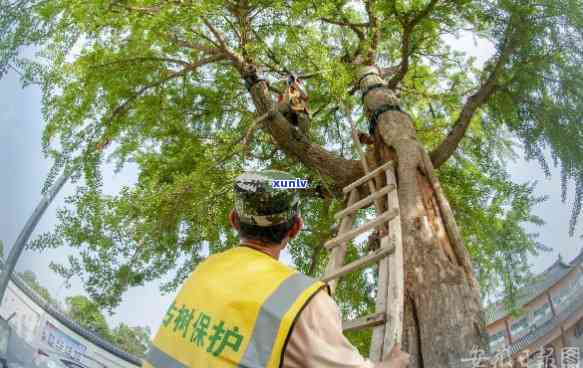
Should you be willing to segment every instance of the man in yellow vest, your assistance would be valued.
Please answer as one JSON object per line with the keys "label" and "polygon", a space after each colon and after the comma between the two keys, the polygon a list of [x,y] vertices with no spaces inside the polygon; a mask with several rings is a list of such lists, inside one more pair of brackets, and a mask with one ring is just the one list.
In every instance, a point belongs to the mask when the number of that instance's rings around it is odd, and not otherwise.
{"label": "man in yellow vest", "polygon": [[299,212],[299,192],[295,189],[305,183],[281,171],[267,170],[260,172],[246,172],[235,180],[235,207],[228,218],[240,237],[240,246],[209,257],[197,266],[176,297],[165,317],[146,358],[145,368],[227,368],[234,367],[257,368],[358,368],[406,368],[410,357],[396,346],[385,361],[375,364],[362,357],[343,335],[339,310],[324,283],[310,278],[278,261],[279,256],[290,240],[297,236],[303,225]]}

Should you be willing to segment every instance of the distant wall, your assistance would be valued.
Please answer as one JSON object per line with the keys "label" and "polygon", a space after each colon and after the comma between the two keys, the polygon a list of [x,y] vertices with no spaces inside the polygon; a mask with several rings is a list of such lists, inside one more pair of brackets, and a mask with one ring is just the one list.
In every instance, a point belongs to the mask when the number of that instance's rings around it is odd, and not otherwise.
{"label": "distant wall", "polygon": [[10,323],[13,328],[13,332],[36,350],[41,349],[47,351],[58,351],[86,365],[90,368],[135,368],[141,366],[141,360],[125,352],[82,327],[49,304],[28,287],[19,278],[15,277],[10,283],[4,298],[0,306],[0,316],[6,319],[15,314]]}
{"label": "distant wall", "polygon": [[13,328],[21,338],[30,344],[34,343],[38,334],[38,328],[41,317],[44,313],[43,309],[36,304],[11,282],[8,287],[5,297],[0,305],[0,315],[5,319],[9,318],[14,312],[15,314],[10,322]]}

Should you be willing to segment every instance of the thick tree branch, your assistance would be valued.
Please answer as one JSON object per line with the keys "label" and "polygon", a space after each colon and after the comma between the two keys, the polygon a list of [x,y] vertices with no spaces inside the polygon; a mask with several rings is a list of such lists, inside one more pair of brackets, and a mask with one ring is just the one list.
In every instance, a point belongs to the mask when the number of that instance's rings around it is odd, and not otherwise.
{"label": "thick tree branch", "polygon": [[367,54],[366,63],[369,64],[374,64],[376,61],[376,54],[380,40],[381,33],[380,31],[379,20],[375,12],[375,0],[366,0],[365,4],[370,26],[369,33],[370,42],[369,49]]}
{"label": "thick tree branch", "polygon": [[403,33],[401,47],[400,51],[401,55],[401,62],[399,67],[396,72],[391,78],[388,83],[388,89],[395,89],[398,84],[405,76],[408,71],[409,67],[409,61],[411,49],[411,40],[413,31],[413,27],[406,23],[403,29]]}
{"label": "thick tree branch", "polygon": [[262,115],[269,112],[269,116],[261,126],[273,139],[277,146],[283,150],[286,154],[295,158],[305,165],[317,171],[324,177],[330,178],[333,182],[331,185],[335,195],[340,196],[342,192],[342,188],[360,177],[364,175],[358,160],[349,160],[328,151],[316,144],[310,142],[295,128],[291,124],[283,115],[274,109],[274,103],[271,96],[264,82],[259,82],[252,87],[250,92],[258,114]]}
{"label": "thick tree branch", "polygon": [[323,22],[349,28],[355,33],[360,40],[364,40],[365,36],[364,31],[360,28],[365,27],[369,27],[369,23],[352,23],[343,15],[342,20],[338,20],[329,18],[320,18]]}
{"label": "thick tree branch", "polygon": [[388,2],[388,6],[390,11],[397,19],[401,24],[402,26],[405,22],[405,19],[401,13],[402,12],[399,12],[396,6],[396,0],[392,0]]}
{"label": "thick tree branch", "polygon": [[431,0],[427,5],[427,6],[420,11],[420,12],[415,15],[409,23],[413,26],[416,26],[419,22],[425,18],[433,11],[435,7],[438,2],[438,0]]}
{"label": "thick tree branch", "polygon": [[152,15],[156,14],[160,12],[160,6],[134,6],[126,5],[125,8],[126,10],[143,13],[150,15]]}
{"label": "thick tree branch", "polygon": [[439,0],[431,0],[427,5],[427,6],[409,20],[402,20],[403,29],[403,33],[400,54],[401,52],[401,58],[400,67],[390,80],[387,85],[391,89],[395,89],[398,84],[403,80],[409,69],[409,60],[412,53],[412,45],[411,45],[414,28],[425,18],[431,13]]}
{"label": "thick tree branch", "polygon": [[207,18],[203,17],[203,22],[212,34],[215,39],[217,45],[224,55],[228,57],[234,64],[238,70],[242,71],[245,64],[243,57],[239,54],[230,48],[223,36],[212,24]]}
{"label": "thick tree branch", "polygon": [[495,91],[500,74],[509,59],[518,47],[519,42],[516,38],[520,33],[511,20],[507,28],[503,45],[492,70],[487,78],[478,91],[469,97],[463,107],[452,129],[444,140],[432,151],[430,155],[433,166],[437,168],[447,161],[455,151],[464,137],[473,117],[475,113],[490,97]]}
{"label": "thick tree branch", "polygon": [[370,23],[367,22],[363,23],[356,23],[350,22],[347,18],[343,16],[343,20],[342,21],[334,19],[328,18],[319,18],[324,22],[341,26],[346,26],[351,28],[354,27],[369,27]]}
{"label": "thick tree branch", "polygon": [[163,34],[162,36],[169,39],[170,41],[179,46],[191,49],[202,53],[203,54],[208,56],[222,54],[221,50],[215,46],[215,47],[199,43],[194,43],[180,38],[174,34]]}
{"label": "thick tree branch", "polygon": [[[368,59],[374,58],[377,45],[380,38],[380,34],[377,20],[372,9],[372,5],[369,8],[368,4],[371,4],[373,0],[367,1],[367,9],[369,16],[369,21],[367,22],[357,23],[351,22],[345,14],[340,14],[341,20],[324,17],[319,19],[323,22],[349,28],[355,33],[358,39],[358,43],[357,48],[354,54],[347,53],[344,60],[349,63],[361,64],[362,63],[374,63]],[[365,50],[368,45],[369,49]],[[374,48],[370,47],[374,44]],[[363,54],[367,51],[367,55]]]}

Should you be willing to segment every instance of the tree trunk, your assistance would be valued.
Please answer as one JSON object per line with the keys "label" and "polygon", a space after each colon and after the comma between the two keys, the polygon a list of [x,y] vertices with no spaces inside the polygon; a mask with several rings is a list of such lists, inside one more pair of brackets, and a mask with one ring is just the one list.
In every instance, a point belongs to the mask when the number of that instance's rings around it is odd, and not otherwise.
{"label": "tree trunk", "polygon": [[[412,368],[448,368],[461,366],[461,359],[469,358],[473,347],[486,349],[485,325],[481,307],[479,286],[474,275],[468,253],[463,244],[448,202],[433,171],[432,161],[417,140],[413,122],[407,114],[399,111],[388,111],[380,115],[375,135],[375,152],[369,155],[371,169],[393,158],[397,164],[398,192],[402,224],[402,238],[404,250],[406,299],[404,322],[403,349],[412,355]],[[285,117],[273,109],[273,102],[264,81],[254,84],[250,91],[258,114],[271,113],[261,126],[286,153],[331,179],[334,193],[340,195],[342,187],[365,175],[358,160],[348,160],[326,151],[318,145],[312,143],[305,137],[298,136]],[[392,92],[385,88],[377,88],[370,91],[364,99],[364,108],[368,115],[384,104],[399,103]],[[365,91],[371,85],[385,82],[377,75],[362,76],[376,68],[366,67],[359,72],[360,88]]]}
{"label": "tree trunk", "polygon": [[[374,155],[368,155],[373,167],[394,159],[396,163],[399,202],[401,213],[405,271],[405,304],[403,348],[412,355],[411,368],[447,368],[461,366],[461,360],[469,357],[473,348],[486,349],[485,325],[481,307],[480,292],[467,251],[464,247],[451,210],[435,175],[428,155],[417,141],[415,127],[409,115],[400,111],[390,110],[379,115],[375,132]],[[368,115],[385,104],[399,104],[392,91],[385,88],[375,88],[364,97],[364,108]],[[369,75],[361,80],[361,89],[365,90],[370,86],[384,81],[377,75]],[[370,72],[373,68],[362,68],[360,76]]]}

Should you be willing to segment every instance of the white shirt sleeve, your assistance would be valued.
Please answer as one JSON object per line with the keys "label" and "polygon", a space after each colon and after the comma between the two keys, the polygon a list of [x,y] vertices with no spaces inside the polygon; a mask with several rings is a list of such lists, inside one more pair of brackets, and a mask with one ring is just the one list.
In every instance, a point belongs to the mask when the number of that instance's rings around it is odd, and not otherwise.
{"label": "white shirt sleeve", "polygon": [[310,368],[314,367],[321,368],[374,368],[375,364],[362,357],[358,351],[347,339],[343,334],[341,315],[338,307],[334,301],[325,291],[321,290],[310,300],[298,317],[292,331],[284,353],[283,368]]}

